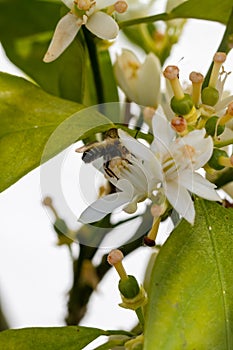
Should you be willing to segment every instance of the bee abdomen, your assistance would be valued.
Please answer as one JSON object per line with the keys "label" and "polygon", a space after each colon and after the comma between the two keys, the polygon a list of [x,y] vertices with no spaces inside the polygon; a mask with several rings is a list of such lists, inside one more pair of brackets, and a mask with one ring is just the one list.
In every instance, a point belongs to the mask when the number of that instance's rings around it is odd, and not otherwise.
{"label": "bee abdomen", "polygon": [[103,150],[96,147],[97,148],[93,148],[84,152],[82,156],[82,160],[86,163],[90,163],[96,159],[99,158],[104,155],[103,152],[104,154]]}

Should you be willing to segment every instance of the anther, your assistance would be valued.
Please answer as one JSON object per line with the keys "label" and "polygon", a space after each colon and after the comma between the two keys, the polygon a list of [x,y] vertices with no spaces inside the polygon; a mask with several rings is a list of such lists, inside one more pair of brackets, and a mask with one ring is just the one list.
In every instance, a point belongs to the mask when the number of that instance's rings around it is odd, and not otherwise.
{"label": "anther", "polygon": [[52,198],[48,196],[44,198],[42,202],[42,204],[50,208],[54,214],[57,220],[59,218],[58,214],[54,206],[53,205]]}
{"label": "anther", "polygon": [[183,99],[184,97],[184,93],[178,77],[179,77],[179,68],[176,66],[175,66],[169,65],[171,66],[167,66],[163,73],[164,77],[169,80],[170,83],[175,97],[179,100]]}
{"label": "anther", "polygon": [[217,82],[220,69],[222,65],[225,61],[227,56],[226,57],[226,53],[222,52],[216,52],[213,59],[214,62],[210,77],[209,84],[208,86],[211,87],[215,88]]}
{"label": "anther", "polygon": [[108,255],[107,260],[109,264],[113,266],[116,270],[120,278],[121,279],[126,280],[124,279],[128,279],[128,276],[123,266],[122,261],[124,257],[123,253],[120,250],[116,249],[114,250],[112,250]]}
{"label": "anther", "polygon": [[182,134],[186,132],[187,130],[188,132],[187,127],[187,123],[186,119],[182,116],[175,116],[171,121],[171,125],[172,127],[177,133]]}
{"label": "anther", "polygon": [[128,5],[126,1],[120,0],[122,1],[118,1],[114,4],[114,8],[117,13],[123,13],[127,11]]}

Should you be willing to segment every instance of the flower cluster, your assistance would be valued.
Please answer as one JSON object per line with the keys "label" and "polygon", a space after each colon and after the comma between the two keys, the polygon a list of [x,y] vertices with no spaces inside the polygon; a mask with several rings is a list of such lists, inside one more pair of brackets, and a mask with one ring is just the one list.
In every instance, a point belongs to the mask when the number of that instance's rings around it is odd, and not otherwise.
{"label": "flower cluster", "polygon": [[117,167],[117,177],[106,176],[110,182],[114,184],[119,191],[98,199],[83,212],[79,220],[85,223],[92,222],[99,220],[115,209],[123,205],[126,212],[131,213],[135,212],[137,208],[137,204],[148,197],[155,206],[164,206],[166,198],[179,214],[192,224],[194,223],[195,213],[193,202],[190,193],[194,193],[204,198],[215,201],[220,199],[215,190],[215,186],[200,175],[196,171],[207,163],[212,154],[213,148],[213,142],[211,136],[205,137],[205,130],[195,130],[183,137],[177,137],[169,122],[161,112],[157,111],[152,120],[154,139],[149,148],[130,136],[122,130],[118,131],[121,143],[129,150],[128,162],[124,163],[120,162],[116,165],[113,158],[112,172],[116,173],[115,167]]}
{"label": "flower cluster", "polygon": [[[99,167],[106,177],[117,189],[117,193],[112,193],[98,199],[83,212],[79,220],[85,223],[98,221],[118,207],[123,207],[124,212],[133,213],[137,210],[138,203],[149,199],[151,203],[151,213],[154,217],[154,229],[157,233],[158,222],[168,208],[172,207],[191,224],[195,223],[195,210],[191,194],[213,201],[221,200],[216,191],[216,186],[201,175],[199,171],[202,167],[208,168],[221,169],[226,166],[233,167],[233,157],[229,157],[225,151],[215,147],[219,140],[219,134],[225,134],[224,127],[233,117],[233,96],[223,97],[223,90],[224,83],[228,74],[221,67],[226,58],[224,53],[215,53],[214,62],[208,85],[203,88],[204,77],[200,73],[192,72],[190,78],[192,85],[191,93],[184,92],[179,80],[179,69],[175,66],[168,66],[163,73],[170,85],[169,107],[164,104],[158,106],[160,86],[159,65],[154,56],[150,54],[142,65],[133,54],[128,51],[124,51],[115,64],[115,72],[119,85],[131,101],[153,108],[151,116],[151,124],[153,132],[153,141],[148,147],[118,128],[119,142],[127,151],[124,157],[115,157],[109,161],[107,172],[102,159]],[[146,73],[153,71],[154,77]],[[148,84],[143,83],[145,78]]]}
{"label": "flower cluster", "polygon": [[[229,108],[226,112],[226,108],[233,102],[233,96],[224,96],[223,90],[226,79],[229,73],[225,71],[222,65],[226,59],[226,54],[222,52],[218,52],[214,55],[213,62],[213,66],[208,84],[206,85],[202,74],[198,72],[191,72],[189,78],[192,84],[191,92],[189,93],[183,90],[179,80],[179,69],[175,66],[167,66],[163,73],[167,81],[170,86],[167,86],[167,103],[164,104],[167,116],[171,121],[174,128],[183,135],[194,129],[201,129],[205,127],[208,134],[214,137],[214,142],[219,140],[218,136],[223,133],[225,124],[232,118],[232,114],[230,117]],[[220,139],[225,138],[223,134]],[[168,108],[168,103],[170,104],[170,108]],[[206,86],[202,86],[204,82]]]}
{"label": "flower cluster", "polygon": [[44,62],[51,62],[58,58],[72,42],[83,24],[91,32],[101,39],[110,40],[115,39],[119,31],[118,25],[111,15],[114,11],[121,13],[125,12],[128,6],[126,0],[79,0],[75,1],[71,0],[61,0],[70,10],[65,16],[61,18],[57,25],[50,45],[44,57]]}

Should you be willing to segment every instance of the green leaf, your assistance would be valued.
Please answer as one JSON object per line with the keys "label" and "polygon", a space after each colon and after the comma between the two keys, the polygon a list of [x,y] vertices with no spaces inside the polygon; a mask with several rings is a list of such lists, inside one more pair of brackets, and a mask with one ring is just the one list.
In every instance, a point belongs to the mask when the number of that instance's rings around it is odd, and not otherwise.
{"label": "green leaf", "polygon": [[[41,161],[41,157],[45,147],[51,135],[64,120],[68,120],[58,130],[46,150],[43,160],[44,162],[77,140],[83,137],[87,137],[96,131],[106,130],[111,124],[109,120],[98,112],[85,110],[80,114],[78,113],[84,106],[70,101],[64,100],[48,94],[33,84],[21,78],[9,75],[10,74],[0,73],[0,120],[1,124],[0,135],[0,191],[2,191],[14,183],[24,175],[39,165]],[[72,119],[68,118],[73,115]]]}
{"label": "green leaf", "polygon": [[80,34],[78,37],[58,59],[50,63],[44,63],[43,58],[53,34],[56,24],[63,14],[69,10],[64,6],[61,15],[61,4],[44,1],[38,1],[24,0],[22,1],[14,1],[14,5],[8,1],[0,3],[0,37],[3,46],[9,59],[37,83],[46,91],[60,97],[81,103],[83,102],[84,90],[85,68],[85,53],[84,44]]}
{"label": "green leaf", "polygon": [[154,22],[161,20],[165,21],[178,18],[193,18],[207,20],[216,21],[225,24],[227,24],[230,15],[233,7],[232,0],[222,0],[221,2],[218,0],[188,0],[183,3],[175,8],[169,13],[162,13],[155,15],[147,17],[134,19],[126,21],[120,23],[120,28],[122,28],[136,24]]}
{"label": "green leaf", "polygon": [[171,14],[177,18],[192,18],[203,19],[207,20],[216,21],[226,24],[230,15],[233,5],[231,0],[221,0],[223,1],[215,0],[190,0],[184,2],[180,5],[172,10]]}
{"label": "green leaf", "polygon": [[11,330],[4,331],[0,333],[0,348],[6,350],[40,350],[44,349],[49,350],[82,350],[86,345],[90,343],[101,335],[105,335],[106,332],[102,330],[94,328],[82,327],[70,326],[68,327],[62,327],[40,328],[30,328]]}
{"label": "green leaf", "polygon": [[219,204],[198,199],[195,204],[196,208],[196,219],[193,227],[184,220],[180,224],[173,232],[159,253],[152,271],[146,321],[144,350],[161,350],[200,349],[228,350],[233,349],[233,263],[232,255],[233,249],[233,210],[222,208]]}
{"label": "green leaf", "polygon": [[131,333],[119,330],[111,330],[105,331],[101,329],[77,326],[69,326],[65,327],[53,327],[41,328],[37,327],[33,328],[15,329],[0,332],[0,349],[5,350],[40,350],[44,349],[49,350],[82,350],[87,345],[97,338],[102,335],[110,336],[111,335],[118,335],[119,340],[115,339],[115,344],[120,344],[120,339],[124,337],[132,336]]}

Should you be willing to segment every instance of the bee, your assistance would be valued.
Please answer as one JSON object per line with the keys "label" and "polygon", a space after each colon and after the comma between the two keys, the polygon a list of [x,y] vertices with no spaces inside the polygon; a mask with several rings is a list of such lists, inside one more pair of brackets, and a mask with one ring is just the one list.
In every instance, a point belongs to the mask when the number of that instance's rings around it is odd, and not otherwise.
{"label": "bee", "polygon": [[116,129],[113,128],[104,133],[104,140],[99,142],[95,142],[88,144],[76,149],[76,152],[83,153],[82,160],[86,163],[90,163],[97,159],[103,157],[104,164],[103,165],[105,171],[108,176],[118,178],[114,172],[111,168],[111,164],[114,159],[116,164],[116,159],[129,163],[131,162],[127,159],[130,154],[126,147],[122,144],[120,140]]}

